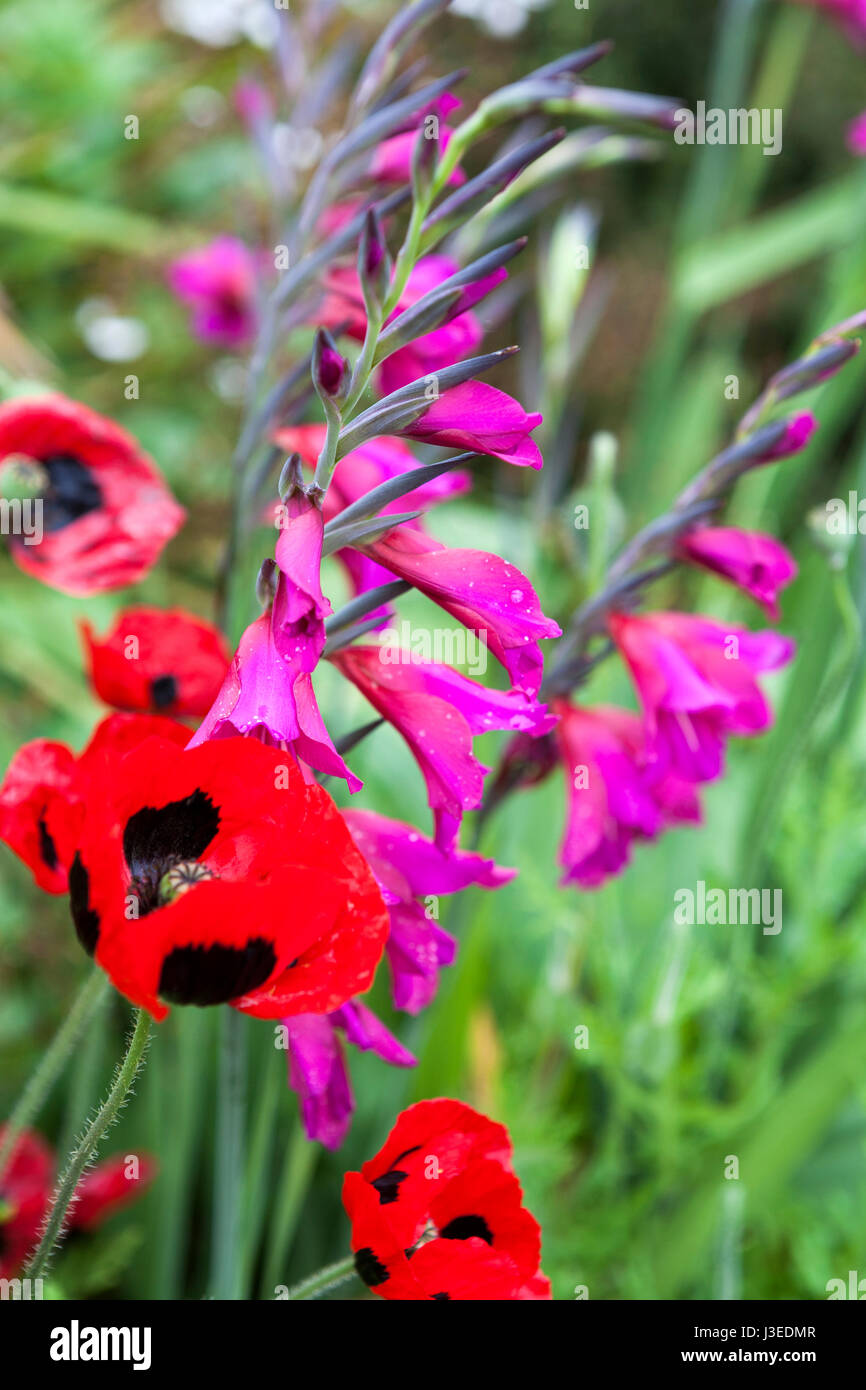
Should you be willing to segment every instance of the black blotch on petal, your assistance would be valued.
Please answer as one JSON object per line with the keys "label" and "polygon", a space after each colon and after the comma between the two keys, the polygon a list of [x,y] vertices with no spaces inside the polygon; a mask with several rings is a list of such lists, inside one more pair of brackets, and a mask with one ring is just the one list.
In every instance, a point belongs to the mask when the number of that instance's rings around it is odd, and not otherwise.
{"label": "black blotch on petal", "polygon": [[493,1242],[493,1235],[483,1217],[469,1214],[456,1217],[439,1231],[442,1238],[463,1240],[475,1237],[480,1238],[491,1246]]}
{"label": "black blotch on petal", "polygon": [[179,946],[170,951],[163,960],[157,992],[159,996],[175,1004],[206,1006],[227,1002],[237,998],[260,986],[275,969],[277,959],[273,944],[265,938],[251,938],[243,949],[219,944]]}
{"label": "black blotch on petal", "polygon": [[220,812],[208,795],[199,788],[187,797],[158,808],[144,807],[129,818],[123,833],[123,851],[132,876],[131,890],[139,897],[140,916],[146,915],[159,905],[158,892],[160,880],[177,864],[197,860],[214,839],[220,825]]}
{"label": "black blotch on petal", "polygon": [[371,1248],[365,1247],[355,1253],[355,1268],[359,1276],[368,1287],[374,1288],[386,1282],[389,1277],[388,1269],[378,1260]]}
{"label": "black blotch on petal", "polygon": [[48,484],[43,496],[43,529],[48,532],[53,532],[61,529],[100,507],[103,499],[101,489],[87,466],[74,456],[57,454],[39,460],[48,474]]}
{"label": "black blotch on petal", "polygon": [[158,710],[166,709],[176,701],[178,694],[178,682],[172,674],[164,674],[153,679],[150,683],[150,691],[153,707]]}
{"label": "black blotch on petal", "polygon": [[394,1169],[372,1180],[372,1184],[379,1193],[379,1200],[381,1205],[392,1204],[398,1200],[400,1183],[406,1179],[408,1175],[405,1171]]}
{"label": "black blotch on petal", "polygon": [[80,860],[80,856],[77,852],[69,871],[69,888],[71,912],[77,936],[86,953],[93,957],[99,937],[100,920],[96,911],[91,908],[89,902],[89,873]]}
{"label": "black blotch on petal", "polygon": [[430,1296],[433,1301],[452,1301],[450,1293],[444,1292],[440,1292]]}
{"label": "black blotch on petal", "polygon": [[48,830],[44,819],[40,817],[37,824],[40,854],[43,861],[51,871],[56,870],[59,862],[54,840]]}

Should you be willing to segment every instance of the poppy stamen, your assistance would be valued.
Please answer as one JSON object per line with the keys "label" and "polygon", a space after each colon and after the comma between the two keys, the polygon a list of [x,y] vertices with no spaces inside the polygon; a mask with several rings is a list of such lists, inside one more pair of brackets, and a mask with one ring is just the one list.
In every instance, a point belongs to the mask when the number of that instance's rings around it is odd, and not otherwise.
{"label": "poppy stamen", "polygon": [[160,906],[168,904],[189,890],[195,884],[219,877],[214,871],[198,861],[190,860],[177,863],[161,877],[158,886],[158,898]]}

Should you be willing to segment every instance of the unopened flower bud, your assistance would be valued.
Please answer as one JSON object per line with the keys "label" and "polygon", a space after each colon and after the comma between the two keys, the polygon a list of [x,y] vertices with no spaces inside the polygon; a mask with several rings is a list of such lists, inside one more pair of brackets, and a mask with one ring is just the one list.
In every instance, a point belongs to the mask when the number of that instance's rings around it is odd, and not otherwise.
{"label": "unopened flower bud", "polygon": [[349,382],[349,370],[347,361],[339,351],[331,335],[327,330],[320,328],[317,332],[313,351],[312,374],[314,385],[320,398],[326,406],[338,405],[345,396]]}
{"label": "unopened flower bud", "polygon": [[391,275],[391,262],[379,219],[375,211],[371,208],[367,213],[359,246],[358,273],[368,314],[378,314],[389,290]]}

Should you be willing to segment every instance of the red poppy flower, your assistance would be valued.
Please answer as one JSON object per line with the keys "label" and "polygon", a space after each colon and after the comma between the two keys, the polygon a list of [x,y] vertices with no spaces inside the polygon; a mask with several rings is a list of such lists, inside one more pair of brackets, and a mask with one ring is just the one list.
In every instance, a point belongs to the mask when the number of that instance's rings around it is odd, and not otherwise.
{"label": "red poppy flower", "polygon": [[359,1276],[384,1299],[405,1301],[502,1300],[550,1298],[550,1284],[539,1271],[540,1235],[538,1224],[522,1204],[522,1189],[510,1166],[511,1146],[506,1129],[465,1105],[447,1098],[419,1102],[402,1113],[381,1151],[358,1172],[345,1174],[342,1200],[352,1223],[352,1247]]}
{"label": "red poppy flower", "polygon": [[330,1012],[369,987],[388,933],[388,915],[372,874],[329,795],[316,784],[308,785],[289,754],[249,738],[221,739],[184,751],[168,740],[152,737],[119,760],[109,757],[91,774],[87,807],[69,871],[70,902],[77,935],[120,991],[159,1020],[167,1015],[167,1003],[206,1005],[229,1002],[244,1012],[267,1018]]}
{"label": "red poppy flower", "polygon": [[51,586],[69,594],[83,596],[135,583],[153,566],[166,542],[179,530],[186,514],[172,497],[155,466],[131,436],[112,421],[61,395],[19,398],[0,405],[0,464],[12,457],[31,474],[42,499],[42,538],[14,536],[9,537],[12,556],[21,568]]}
{"label": "red poppy flower", "polygon": [[206,714],[218,693],[229,666],[230,656],[222,635],[212,625],[180,609],[166,610],[142,606],[121,611],[105,639],[98,640],[88,622],[81,625],[89,663],[91,681],[98,696],[107,704],[123,710],[169,714],[178,717],[201,718]]}
{"label": "red poppy flower", "polygon": [[[18,1136],[8,1162],[0,1176],[0,1278],[10,1278],[18,1272],[37,1243],[42,1222],[48,1207],[55,1181],[55,1159],[51,1150],[38,1134],[25,1130]],[[155,1164],[145,1156],[139,1156],[133,1177],[126,1157],[112,1158],[96,1165],[81,1181],[76,1191],[76,1200],[70,1210],[68,1229],[93,1229],[122,1206],[139,1195],[155,1174]]]}
{"label": "red poppy flower", "polygon": [[76,847],[78,826],[86,801],[90,774],[108,758],[117,761],[142,740],[157,735],[183,747],[189,740],[189,729],[167,717],[114,714],[101,722],[84,751],[77,757],[67,745],[42,738],[24,745],[13,758],[0,789],[0,837],[29,867],[38,886],[49,893],[65,893],[68,888],[68,872]]}

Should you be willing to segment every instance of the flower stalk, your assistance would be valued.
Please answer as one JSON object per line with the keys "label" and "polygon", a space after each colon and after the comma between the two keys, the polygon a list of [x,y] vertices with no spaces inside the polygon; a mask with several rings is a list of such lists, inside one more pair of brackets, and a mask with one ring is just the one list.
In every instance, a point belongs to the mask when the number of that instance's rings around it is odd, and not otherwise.
{"label": "flower stalk", "polygon": [[106,998],[110,987],[108,979],[96,966],[86,980],[67,1015],[42,1057],[4,1126],[3,1137],[0,1147],[0,1180],[14,1152],[19,1135],[30,1126],[44,1104],[85,1027],[92,1021]]}
{"label": "flower stalk", "polygon": [[70,1206],[84,1172],[95,1156],[107,1131],[116,1121],[129,1096],[135,1081],[143,1065],[150,1036],[151,1020],[146,1010],[138,1010],[126,1053],[118,1068],[108,1096],[87,1128],[83,1137],[68,1159],[47,1215],[40,1244],[25,1269],[26,1277],[37,1279],[44,1274],[55,1247],[62,1236]]}
{"label": "flower stalk", "polygon": [[287,1297],[288,1301],[311,1301],[349,1281],[357,1278],[354,1255],[350,1255],[344,1259],[322,1269],[300,1282],[289,1290]]}

